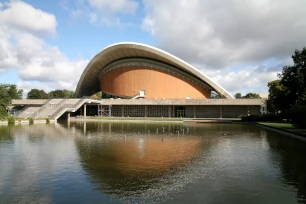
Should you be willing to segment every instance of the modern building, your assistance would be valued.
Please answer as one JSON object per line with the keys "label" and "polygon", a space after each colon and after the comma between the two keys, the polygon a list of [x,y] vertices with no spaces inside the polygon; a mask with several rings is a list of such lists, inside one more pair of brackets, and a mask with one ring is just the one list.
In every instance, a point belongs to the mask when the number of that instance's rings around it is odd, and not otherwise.
{"label": "modern building", "polygon": [[211,98],[211,93],[214,92],[222,98],[234,99],[227,91],[196,69],[182,60],[164,51],[147,45],[136,43],[117,43],[106,48],[96,55],[90,62],[84,71],[77,86],[75,95],[78,97],[89,96],[101,90],[103,92],[115,97],[128,98],[136,97],[141,95],[148,99],[160,98],[175,99],[184,99],[188,98],[197,99],[206,99]]}
{"label": "modern building", "polygon": [[[236,118],[243,115],[252,114],[260,114],[262,104],[262,100],[258,99],[235,99],[223,88],[198,70],[182,60],[164,51],[151,46],[137,43],[118,43],[105,48],[92,59],[83,72],[79,80],[75,93],[76,99],[63,99],[57,103],[58,110],[47,116],[55,118],[66,112],[73,112],[72,115],[78,115],[134,117],[177,117],[200,118]],[[93,100],[87,98],[100,91],[103,93],[101,100]],[[51,100],[42,102],[40,106],[48,107],[52,107]],[[14,103],[25,103],[25,100],[19,101],[15,100]],[[34,115],[40,115],[36,111]]]}

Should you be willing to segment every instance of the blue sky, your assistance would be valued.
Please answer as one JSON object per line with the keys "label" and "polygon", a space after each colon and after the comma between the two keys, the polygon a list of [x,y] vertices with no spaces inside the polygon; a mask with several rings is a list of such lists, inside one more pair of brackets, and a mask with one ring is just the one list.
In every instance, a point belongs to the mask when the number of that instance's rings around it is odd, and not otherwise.
{"label": "blue sky", "polygon": [[28,0],[0,0],[0,83],[14,83],[27,92],[32,88],[37,88],[49,91],[57,88],[74,90],[80,76],[90,59],[105,47],[118,42],[139,42],[157,47],[173,54],[194,66],[233,94],[240,92],[244,94],[250,92],[267,94],[267,82],[277,79],[277,73],[281,72],[282,66],[292,64],[291,57],[295,49],[300,49],[306,45],[306,4],[304,0],[251,0],[246,2],[241,0],[230,0],[223,2],[217,2],[206,0],[138,0],[54,0],[50,1]]}

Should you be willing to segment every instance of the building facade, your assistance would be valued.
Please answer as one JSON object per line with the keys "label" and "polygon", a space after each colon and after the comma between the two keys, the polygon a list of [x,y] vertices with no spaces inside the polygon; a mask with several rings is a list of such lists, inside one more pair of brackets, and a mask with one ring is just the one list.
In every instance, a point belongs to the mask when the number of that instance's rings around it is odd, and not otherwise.
{"label": "building facade", "polygon": [[[57,119],[65,113],[73,116],[80,115],[85,116],[149,117],[216,118],[238,118],[244,115],[251,115],[260,114],[263,101],[259,99],[235,99],[224,89],[198,70],[182,60],[162,50],[147,45],[136,43],[118,43],[105,48],[92,59],[84,70],[79,80],[75,93],[75,99],[55,99],[42,101],[28,100],[14,100],[15,105],[33,106],[28,109],[24,109],[23,115],[30,117],[49,117]],[[87,97],[101,91],[106,98],[92,100]]]}

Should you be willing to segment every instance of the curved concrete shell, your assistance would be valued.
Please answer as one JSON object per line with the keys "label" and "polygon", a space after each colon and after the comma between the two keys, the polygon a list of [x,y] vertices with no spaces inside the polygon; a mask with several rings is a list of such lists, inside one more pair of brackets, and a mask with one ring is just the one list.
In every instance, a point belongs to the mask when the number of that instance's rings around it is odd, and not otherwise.
{"label": "curved concrete shell", "polygon": [[223,98],[233,99],[233,97],[224,89],[192,66],[180,59],[166,52],[151,46],[137,43],[118,43],[107,47],[95,56],[88,64],[80,78],[75,93],[76,97],[88,96],[100,91],[121,97],[131,98],[138,94],[140,90],[146,91],[146,98],[184,98],[188,97],[193,98],[209,98],[212,90],[217,93]]}

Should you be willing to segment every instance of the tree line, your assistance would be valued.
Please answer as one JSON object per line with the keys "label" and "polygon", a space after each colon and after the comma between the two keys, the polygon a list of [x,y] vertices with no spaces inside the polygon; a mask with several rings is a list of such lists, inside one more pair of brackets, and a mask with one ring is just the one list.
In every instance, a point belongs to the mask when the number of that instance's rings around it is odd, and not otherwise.
{"label": "tree line", "polygon": [[261,96],[260,95],[256,93],[250,93],[252,92],[248,93],[245,95],[243,97],[241,93],[236,93],[234,96],[235,98],[240,99],[244,98],[255,99],[261,99]]}
{"label": "tree line", "polygon": [[[16,99],[22,99],[23,93],[23,89],[18,89],[16,85],[14,84],[0,84],[0,116],[7,116],[8,107],[11,103],[11,100]],[[32,89],[28,92],[27,97],[27,99],[39,99],[60,98],[72,98],[74,97],[74,93],[75,92],[64,89],[65,90],[59,90],[59,89],[51,91],[47,93],[43,90],[36,89]]]}
{"label": "tree line", "polygon": [[306,51],[305,47],[301,50],[296,50],[292,56],[293,62],[293,66],[284,66],[282,72],[278,74],[278,79],[268,83],[269,91],[269,95],[267,103],[268,110],[274,114],[278,115],[282,118],[285,118],[291,120],[293,124],[299,127],[304,128],[306,127]]}
{"label": "tree line", "polygon": [[16,85],[14,84],[0,84],[0,116],[6,116],[7,114],[8,106],[11,102],[12,99],[22,99],[23,91],[22,89],[18,89]]}
{"label": "tree line", "polygon": [[27,99],[41,99],[58,98],[72,98],[74,97],[74,93],[73,91],[65,90],[67,89],[61,90],[57,89],[49,92],[50,93],[47,93],[43,90],[36,89],[32,89],[28,92],[27,97]]}

